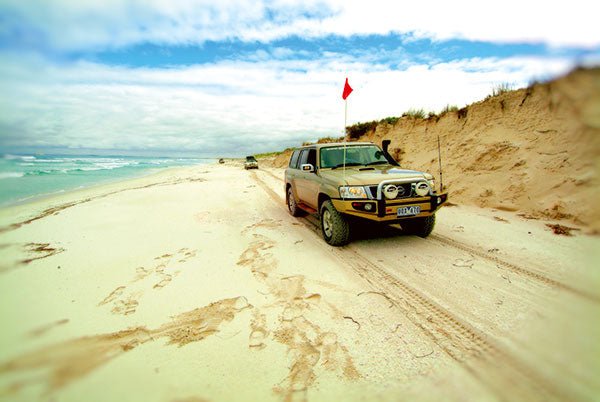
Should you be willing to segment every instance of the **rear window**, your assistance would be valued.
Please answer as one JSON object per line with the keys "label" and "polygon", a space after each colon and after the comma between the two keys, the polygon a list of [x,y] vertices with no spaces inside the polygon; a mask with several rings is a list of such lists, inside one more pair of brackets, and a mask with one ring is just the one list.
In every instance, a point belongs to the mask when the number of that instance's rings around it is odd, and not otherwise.
{"label": "rear window", "polygon": [[300,166],[307,163],[308,154],[308,150],[307,149],[303,149],[300,154],[299,166]]}
{"label": "rear window", "polygon": [[314,167],[316,167],[316,149],[313,148],[303,149],[300,156],[300,160],[299,165],[301,166],[304,164],[310,164]]}
{"label": "rear window", "polygon": [[292,168],[297,169],[298,167],[298,160],[300,152],[300,150],[295,150],[292,155],[290,160],[289,167]]}
{"label": "rear window", "polygon": [[316,168],[316,149],[312,148],[313,149],[309,149],[309,152],[307,157],[307,161],[306,163],[310,164],[314,167]]}

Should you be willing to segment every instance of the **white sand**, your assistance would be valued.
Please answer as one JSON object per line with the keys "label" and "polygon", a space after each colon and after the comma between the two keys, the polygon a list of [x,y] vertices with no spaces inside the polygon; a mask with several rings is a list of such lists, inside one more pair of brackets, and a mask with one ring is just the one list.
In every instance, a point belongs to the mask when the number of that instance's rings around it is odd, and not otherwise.
{"label": "white sand", "polygon": [[361,234],[347,248],[331,248],[321,239],[313,217],[298,219],[288,216],[283,199],[282,170],[244,171],[238,164],[230,163],[165,171],[157,175],[76,192],[0,211],[0,400],[122,401],[417,400],[584,400],[600,393],[598,381],[600,281],[597,270],[599,239],[578,234],[572,237],[556,236],[540,221],[530,221],[509,212],[463,207],[442,208],[434,234],[427,240],[402,235],[398,232]]}

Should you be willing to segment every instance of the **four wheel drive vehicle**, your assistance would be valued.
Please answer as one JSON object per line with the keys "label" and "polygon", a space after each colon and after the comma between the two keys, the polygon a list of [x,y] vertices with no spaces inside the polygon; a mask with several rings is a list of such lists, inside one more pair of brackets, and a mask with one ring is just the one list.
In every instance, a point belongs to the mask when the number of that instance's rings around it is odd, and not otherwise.
{"label": "four wheel drive vehicle", "polygon": [[326,242],[334,246],[341,246],[348,243],[352,221],[359,220],[390,224],[399,223],[404,231],[426,238],[433,229],[435,222],[435,213],[447,199],[447,193],[439,193],[435,191],[434,179],[431,174],[412,170],[401,169],[398,164],[387,151],[389,141],[385,140],[382,148],[372,143],[330,143],[305,146],[294,151],[290,159],[289,165],[285,172],[285,191],[288,208],[291,215],[299,216],[306,212],[310,213],[319,212],[322,232]]}
{"label": "four wheel drive vehicle", "polygon": [[249,169],[258,169],[258,162],[255,158],[254,156],[247,156],[245,161],[244,163],[244,167],[246,170]]}

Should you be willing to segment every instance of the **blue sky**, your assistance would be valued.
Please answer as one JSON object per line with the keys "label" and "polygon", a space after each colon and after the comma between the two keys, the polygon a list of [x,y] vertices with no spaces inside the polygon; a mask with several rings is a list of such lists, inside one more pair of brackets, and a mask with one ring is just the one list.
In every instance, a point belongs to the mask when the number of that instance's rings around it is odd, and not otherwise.
{"label": "blue sky", "polygon": [[94,151],[205,156],[238,155],[277,150],[326,136],[342,136],[344,104],[340,97],[346,75],[355,90],[348,99],[348,124],[400,115],[411,107],[439,112],[446,104],[461,106],[485,98],[497,84],[508,83],[516,87],[562,75],[578,64],[597,65],[600,61],[600,29],[589,1],[547,2],[505,1],[499,4],[458,0],[421,2],[324,0],[295,2],[287,0],[261,1],[121,1],[115,0],[76,2],[68,0],[4,1],[0,5],[0,152]]}

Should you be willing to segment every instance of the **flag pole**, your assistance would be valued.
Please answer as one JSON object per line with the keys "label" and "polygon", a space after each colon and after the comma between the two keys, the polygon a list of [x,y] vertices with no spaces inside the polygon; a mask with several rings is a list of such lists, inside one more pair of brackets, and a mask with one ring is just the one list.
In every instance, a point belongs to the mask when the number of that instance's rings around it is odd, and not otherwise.
{"label": "flag pole", "polygon": [[345,106],[344,123],[344,142],[346,138],[346,134],[347,118],[347,99],[345,99]]}
{"label": "flag pole", "polygon": [[344,132],[343,149],[344,147],[343,156],[343,179],[345,183],[346,165],[346,142],[347,110],[347,98],[350,94],[353,91],[348,82],[348,78],[346,77],[344,88],[342,95],[342,97],[345,103],[344,112],[344,127],[343,134]]}
{"label": "flag pole", "polygon": [[343,129],[344,137],[344,145],[343,164],[343,178],[345,182],[346,161],[346,136],[347,116],[347,99],[344,100],[345,104],[344,123],[344,131]]}

